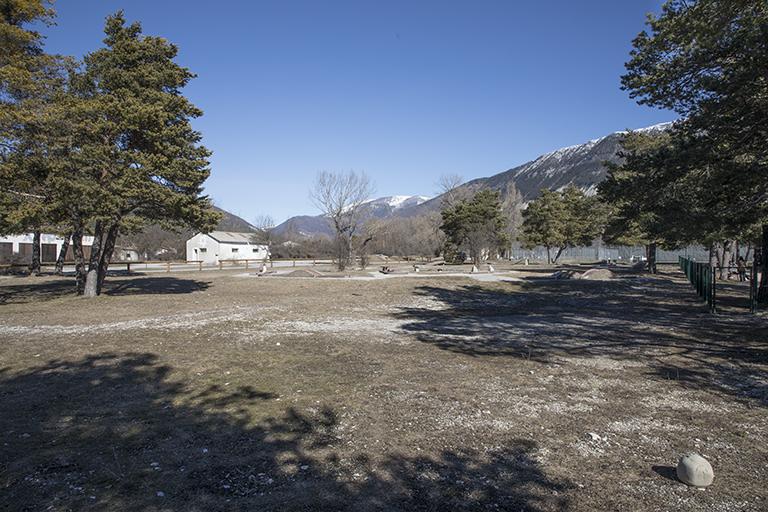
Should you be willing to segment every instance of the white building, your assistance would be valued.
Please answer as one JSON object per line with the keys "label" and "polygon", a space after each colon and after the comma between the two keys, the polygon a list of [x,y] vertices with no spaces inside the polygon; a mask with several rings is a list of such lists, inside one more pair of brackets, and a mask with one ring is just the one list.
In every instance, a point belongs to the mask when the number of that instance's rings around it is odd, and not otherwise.
{"label": "white building", "polygon": [[[0,263],[7,263],[11,262],[26,263],[31,262],[34,238],[32,233],[18,235],[0,236]],[[54,263],[57,259],[64,241],[63,237],[57,235],[41,233],[41,263]],[[130,247],[116,246],[111,260],[115,261],[138,260],[138,254],[136,250]],[[93,236],[84,235],[82,239],[84,256],[88,260],[93,242]],[[66,263],[74,261],[73,249],[71,241],[65,259]]]}
{"label": "white building", "polygon": [[270,255],[268,246],[252,242],[253,233],[242,233],[234,232],[214,231],[208,234],[198,233],[186,242],[186,257],[188,262],[201,262],[211,264],[216,264],[221,260],[268,260]]}
{"label": "white building", "polygon": [[[32,246],[34,242],[34,236],[31,232],[19,235],[0,236],[0,263],[28,263],[32,261]],[[40,262],[45,263],[54,263],[59,256],[65,238],[47,233],[40,233]],[[112,256],[112,261],[134,261],[139,259],[139,254],[133,247],[116,246]],[[83,235],[83,254],[86,260],[90,257],[93,240],[93,236]],[[72,248],[71,239],[65,259],[68,263],[74,261],[75,257]]]}
{"label": "white building", "polygon": [[[31,261],[33,248],[33,233],[4,236],[0,237],[0,262],[5,263],[15,261],[22,263],[27,263]],[[61,247],[64,242],[64,238],[53,234],[41,234],[41,261],[44,263],[51,263],[57,260]],[[90,248],[93,241],[93,236],[83,236],[83,240],[84,252],[90,253]],[[71,243],[67,254],[69,262],[73,260]]]}

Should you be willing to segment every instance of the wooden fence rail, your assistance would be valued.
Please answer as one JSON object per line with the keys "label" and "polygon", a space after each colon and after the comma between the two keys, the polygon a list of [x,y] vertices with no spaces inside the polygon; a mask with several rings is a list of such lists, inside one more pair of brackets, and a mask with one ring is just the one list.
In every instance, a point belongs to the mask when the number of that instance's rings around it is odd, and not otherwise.
{"label": "wooden fence rail", "polygon": [[[227,267],[243,268],[248,271],[254,265],[267,265],[271,268],[283,266],[315,266],[325,264],[332,264],[332,260],[316,259],[282,258],[284,259],[234,259],[220,260],[216,263],[206,263],[202,261],[168,260],[151,260],[117,261],[110,262],[110,269],[119,266],[125,266],[126,272],[130,274],[132,270],[136,270],[143,265],[145,270],[150,270],[149,266],[155,266],[154,270],[170,272],[175,268],[196,266],[198,271],[218,269],[223,270]],[[29,269],[30,263],[7,263],[0,265],[0,269]],[[41,267],[54,267],[57,262],[41,262]],[[65,266],[72,266],[75,262],[66,262]]]}

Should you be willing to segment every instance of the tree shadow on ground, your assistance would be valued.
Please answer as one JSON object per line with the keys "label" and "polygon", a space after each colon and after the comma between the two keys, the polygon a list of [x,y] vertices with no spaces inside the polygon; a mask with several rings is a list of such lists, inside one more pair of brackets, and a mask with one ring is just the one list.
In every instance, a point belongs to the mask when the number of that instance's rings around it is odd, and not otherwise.
{"label": "tree shadow on ground", "polygon": [[718,313],[736,314],[749,312],[749,302],[750,294],[749,285],[749,281],[742,282],[726,281],[718,280],[716,286],[716,302]]}
{"label": "tree shadow on ground", "polygon": [[[174,277],[161,277],[149,276],[142,277],[107,280],[104,285],[103,294],[113,296],[160,294],[184,294],[207,290],[210,286],[210,282],[194,279]],[[0,304],[17,304],[35,302],[42,302],[67,297],[76,297],[75,279],[45,279],[38,282],[33,278],[25,278],[24,282],[15,282],[11,279],[0,281]]]}
{"label": "tree shadow on ground", "polygon": [[172,277],[153,277],[142,277],[109,281],[105,281],[104,290],[104,294],[117,296],[128,295],[165,294],[184,294],[207,290],[210,286],[210,281],[202,281],[195,279]]}
{"label": "tree shadow on ground", "polygon": [[709,314],[686,284],[662,278],[642,278],[601,281],[535,279],[522,283],[491,288],[478,285],[453,287],[425,286],[417,288],[416,295],[430,299],[427,307],[404,307],[394,315],[405,322],[402,328],[416,336],[419,340],[449,351],[476,357],[513,357],[548,362],[564,357],[605,357],[641,361],[647,364],[652,374],[666,378],[678,376],[686,383],[715,389],[745,400],[756,400],[768,406],[768,327],[762,319],[746,316],[726,318]]}
{"label": "tree shadow on ground", "polygon": [[[398,453],[349,453],[335,410],[321,406],[305,410],[280,408],[276,395],[248,387],[228,391],[213,385],[198,393],[184,383],[171,379],[172,369],[159,363],[155,354],[98,354],[76,360],[57,360],[22,372],[0,369],[0,430],[4,441],[0,449],[0,510],[115,510],[142,511],[261,510],[565,510],[569,504],[564,496],[570,484],[549,479],[535,461],[536,444],[527,440],[510,440],[504,449],[483,453],[449,451],[420,456]],[[264,410],[280,412],[263,415]]]}
{"label": "tree shadow on ground", "polygon": [[[73,296],[76,292],[74,279],[47,279],[36,282],[37,277],[18,276],[13,278],[4,279],[0,281],[0,305],[7,304],[14,304],[45,301],[52,300],[67,296]],[[17,279],[24,279],[23,284],[17,282]]]}

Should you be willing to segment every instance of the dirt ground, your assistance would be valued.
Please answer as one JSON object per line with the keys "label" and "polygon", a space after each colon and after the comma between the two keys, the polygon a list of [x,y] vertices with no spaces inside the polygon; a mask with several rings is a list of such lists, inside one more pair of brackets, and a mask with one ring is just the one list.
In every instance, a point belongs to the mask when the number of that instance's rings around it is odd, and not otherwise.
{"label": "dirt ground", "polygon": [[[740,313],[710,315],[679,275],[629,276],[609,281],[552,280],[534,272],[515,274],[516,281],[483,281],[451,276],[362,280],[262,277],[233,272],[111,277],[105,295],[97,299],[73,298],[70,279],[0,277],[0,510],[261,511],[331,510],[742,511],[768,510],[768,319]],[[689,450],[704,454],[715,468],[715,483],[705,491],[689,488],[674,479],[674,464]]]}

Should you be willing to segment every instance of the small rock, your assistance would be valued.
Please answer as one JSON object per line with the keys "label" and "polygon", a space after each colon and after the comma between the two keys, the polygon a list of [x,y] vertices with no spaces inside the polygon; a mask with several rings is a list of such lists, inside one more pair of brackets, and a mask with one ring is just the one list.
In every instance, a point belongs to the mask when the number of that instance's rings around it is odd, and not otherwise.
{"label": "small rock", "polygon": [[703,457],[696,453],[690,453],[682,456],[677,466],[676,473],[679,480],[688,485],[701,488],[707,487],[712,484],[714,477],[713,469],[710,463]]}
{"label": "small rock", "polygon": [[165,497],[165,493],[162,491],[157,491],[156,495],[158,496],[156,497]]}
{"label": "small rock", "polygon": [[587,435],[589,435],[593,441],[598,441],[602,440],[601,436],[598,435],[598,434],[591,432]]}

